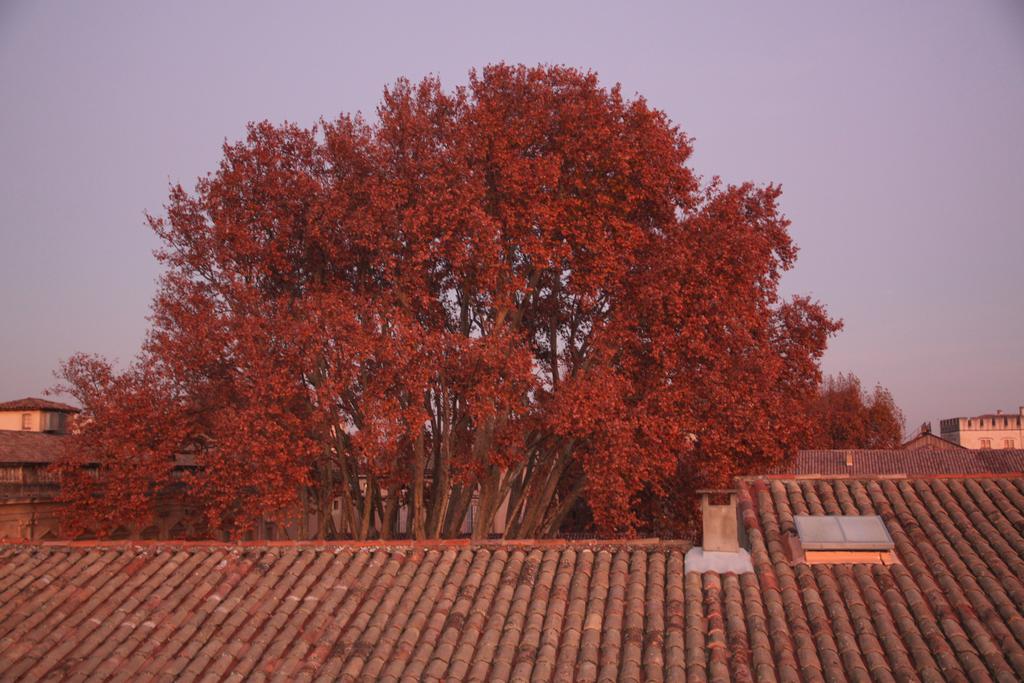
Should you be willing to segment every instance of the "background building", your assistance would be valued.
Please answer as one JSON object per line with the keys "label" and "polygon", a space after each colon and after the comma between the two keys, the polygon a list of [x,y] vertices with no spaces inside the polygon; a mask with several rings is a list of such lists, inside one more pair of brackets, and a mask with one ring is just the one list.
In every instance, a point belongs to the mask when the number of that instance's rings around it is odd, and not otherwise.
{"label": "background building", "polygon": [[67,432],[74,416],[80,412],[78,408],[62,403],[50,401],[38,398],[25,398],[16,400],[0,403],[0,430],[11,431],[44,432],[54,434],[63,434]]}
{"label": "background building", "polygon": [[942,438],[932,433],[932,429],[930,421],[921,425],[918,435],[913,437],[901,444],[899,448],[903,450],[917,450],[924,449],[928,450],[945,449],[964,449],[964,447],[951,441]]}
{"label": "background building", "polygon": [[773,470],[772,474],[805,477],[828,477],[919,476],[970,476],[986,474],[1024,474],[1024,449],[1008,449],[978,450],[942,447],[909,449],[860,449],[800,450],[792,461]]}
{"label": "background building", "polygon": [[998,411],[994,414],[988,414],[971,417],[958,417],[941,420],[940,427],[942,438],[965,447],[975,449],[1011,449],[1024,447],[1024,406],[1021,406],[1016,414],[1008,414]]}
{"label": "background building", "polygon": [[73,406],[37,398],[24,398],[17,400],[0,403],[0,538],[27,540],[45,540],[59,537],[59,524],[56,513],[59,505],[54,501],[59,489],[57,477],[47,466],[63,453],[67,432],[74,418],[80,411]]}
{"label": "background building", "polygon": [[[38,398],[25,398],[0,404],[0,540],[37,541],[63,538],[58,513],[62,504],[56,499],[60,489],[58,475],[49,466],[65,453],[68,434],[80,410],[72,406]],[[188,535],[184,512],[172,497],[158,499],[151,523],[130,528],[123,527],[115,530],[111,538],[154,539],[180,538]],[[186,455],[180,455],[175,472],[177,476],[191,466],[191,459]],[[90,531],[83,538],[93,536]]]}

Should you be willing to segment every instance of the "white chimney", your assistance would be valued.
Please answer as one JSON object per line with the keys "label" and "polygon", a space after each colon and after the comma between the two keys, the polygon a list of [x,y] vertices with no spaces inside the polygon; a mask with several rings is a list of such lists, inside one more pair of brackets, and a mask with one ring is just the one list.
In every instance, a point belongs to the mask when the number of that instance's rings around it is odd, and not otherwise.
{"label": "white chimney", "polygon": [[686,554],[684,560],[684,572],[692,572],[745,573],[754,571],[749,552],[745,549],[746,539],[743,526],[738,511],[736,490],[700,490],[696,492],[701,496],[701,505],[703,540],[703,547],[692,547]]}
{"label": "white chimney", "polygon": [[736,552],[740,549],[742,528],[737,511],[737,495],[735,490],[700,490],[703,534],[703,547],[705,551],[726,552]]}

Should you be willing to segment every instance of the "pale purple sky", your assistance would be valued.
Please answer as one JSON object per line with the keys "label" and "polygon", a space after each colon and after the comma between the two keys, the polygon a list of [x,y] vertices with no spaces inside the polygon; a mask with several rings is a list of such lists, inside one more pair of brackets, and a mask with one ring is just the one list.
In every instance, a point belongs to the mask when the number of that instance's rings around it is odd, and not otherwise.
{"label": "pale purple sky", "polygon": [[0,400],[38,394],[51,385],[57,361],[80,349],[130,361],[142,340],[158,267],[151,255],[157,241],[143,224],[143,211],[161,211],[170,181],[191,182],[216,166],[223,139],[236,140],[250,119],[311,123],[347,110],[372,114],[383,87],[399,76],[438,74],[449,87],[464,82],[469,68],[497,61],[564,64],[596,70],[604,82],[645,96],[696,139],[695,168],[706,177],[779,183],[801,256],[784,289],[818,297],[847,325],[825,356],[825,370],[857,373],[866,384],[884,383],[905,410],[910,431],[923,420],[1016,408],[1024,402],[1024,4],[1017,0],[954,2],[784,3],[558,3],[301,3],[4,2],[0,12]]}

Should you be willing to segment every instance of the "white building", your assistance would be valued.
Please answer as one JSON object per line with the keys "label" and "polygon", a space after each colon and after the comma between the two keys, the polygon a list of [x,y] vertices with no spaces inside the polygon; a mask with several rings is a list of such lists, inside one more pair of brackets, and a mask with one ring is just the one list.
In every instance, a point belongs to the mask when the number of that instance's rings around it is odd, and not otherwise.
{"label": "white building", "polygon": [[971,417],[959,417],[940,420],[941,438],[971,449],[1004,449],[1024,448],[1024,405],[1015,413],[1005,413],[998,411],[993,414],[988,414]]}

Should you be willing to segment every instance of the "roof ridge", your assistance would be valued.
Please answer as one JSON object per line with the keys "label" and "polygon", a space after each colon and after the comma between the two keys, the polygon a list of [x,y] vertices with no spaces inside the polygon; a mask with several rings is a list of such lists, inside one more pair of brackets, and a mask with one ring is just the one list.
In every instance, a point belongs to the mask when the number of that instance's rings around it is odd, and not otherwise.
{"label": "roof ridge", "polygon": [[371,549],[492,548],[538,548],[563,549],[582,548],[586,549],[621,548],[688,548],[692,546],[692,542],[682,539],[637,538],[629,539],[494,539],[487,540],[455,539],[411,540],[405,539],[356,541],[352,540],[272,540],[238,541],[203,540],[62,540],[27,542],[0,541],[0,547],[51,548],[159,548],[163,547],[179,549],[194,548],[214,548],[235,549],[268,548],[361,549]]}
{"label": "roof ridge", "polygon": [[25,397],[9,401],[0,402],[0,410],[8,411],[25,410],[48,410],[64,412],[80,413],[81,409],[77,407],[64,403],[36,397]]}

